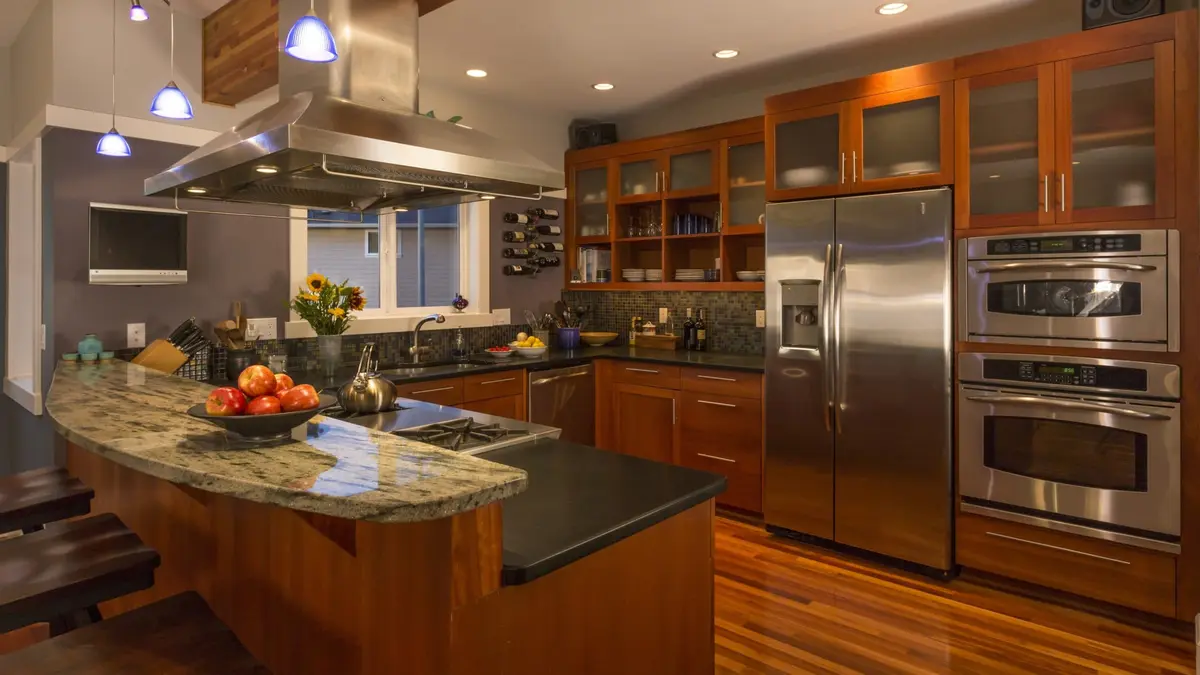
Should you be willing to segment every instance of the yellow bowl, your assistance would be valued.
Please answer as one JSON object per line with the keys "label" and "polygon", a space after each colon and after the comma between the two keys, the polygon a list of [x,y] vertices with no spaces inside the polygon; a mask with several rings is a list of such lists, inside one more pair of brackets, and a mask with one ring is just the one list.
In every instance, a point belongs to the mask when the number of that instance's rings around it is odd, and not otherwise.
{"label": "yellow bowl", "polygon": [[618,333],[612,332],[581,332],[580,335],[581,340],[590,347],[597,347],[604,346],[618,337]]}

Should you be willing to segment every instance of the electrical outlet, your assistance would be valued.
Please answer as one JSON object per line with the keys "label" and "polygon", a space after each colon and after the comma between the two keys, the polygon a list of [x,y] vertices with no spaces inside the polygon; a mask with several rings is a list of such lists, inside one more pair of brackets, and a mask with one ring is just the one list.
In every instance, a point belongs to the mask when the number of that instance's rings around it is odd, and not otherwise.
{"label": "electrical outlet", "polygon": [[146,328],[144,323],[131,323],[127,325],[127,348],[144,348],[146,343]]}
{"label": "electrical outlet", "polygon": [[667,323],[668,319],[668,308],[659,308],[658,313],[658,324]]}
{"label": "electrical outlet", "polygon": [[494,325],[507,325],[511,324],[511,311],[509,308],[493,310],[492,314],[493,316]]}
{"label": "electrical outlet", "polygon": [[755,324],[756,328],[765,328],[765,310],[755,310]]}
{"label": "electrical outlet", "polygon": [[251,340],[255,339],[268,340],[273,340],[277,339],[277,320],[272,317],[270,318],[257,318],[247,319],[247,333],[246,338]]}

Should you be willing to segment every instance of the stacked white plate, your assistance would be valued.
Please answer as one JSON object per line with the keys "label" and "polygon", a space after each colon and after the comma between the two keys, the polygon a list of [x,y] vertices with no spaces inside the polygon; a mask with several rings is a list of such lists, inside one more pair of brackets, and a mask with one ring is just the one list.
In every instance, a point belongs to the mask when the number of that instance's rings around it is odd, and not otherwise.
{"label": "stacked white plate", "polygon": [[764,271],[738,271],[736,274],[738,280],[744,282],[761,281],[764,277]]}
{"label": "stacked white plate", "polygon": [[701,269],[678,269],[675,273],[675,281],[705,281],[705,270]]}
{"label": "stacked white plate", "polygon": [[627,268],[622,270],[622,280],[628,282],[642,282],[646,281],[646,269]]}
{"label": "stacked white plate", "polygon": [[663,274],[661,269],[647,269],[645,272],[645,280],[648,282],[661,282],[663,278]]}

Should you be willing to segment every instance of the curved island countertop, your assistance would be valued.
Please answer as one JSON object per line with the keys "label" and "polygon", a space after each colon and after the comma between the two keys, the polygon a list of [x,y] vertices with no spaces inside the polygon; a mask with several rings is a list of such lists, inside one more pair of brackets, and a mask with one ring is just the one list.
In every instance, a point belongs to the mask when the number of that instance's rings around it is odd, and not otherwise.
{"label": "curved island countertop", "polygon": [[223,429],[187,415],[185,410],[206,398],[211,386],[118,361],[100,366],[68,366],[57,368],[45,406],[57,430],[71,442],[129,468],[177,484],[232,497],[340,518],[388,523],[434,520],[469,511],[522,492],[528,477],[523,470],[440,449],[321,416],[293,431],[293,441],[267,446],[246,446],[232,442]]}

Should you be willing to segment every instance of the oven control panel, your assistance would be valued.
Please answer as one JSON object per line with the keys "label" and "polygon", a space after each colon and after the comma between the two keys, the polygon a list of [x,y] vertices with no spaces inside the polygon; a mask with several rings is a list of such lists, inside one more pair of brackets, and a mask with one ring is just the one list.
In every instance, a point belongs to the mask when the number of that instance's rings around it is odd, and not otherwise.
{"label": "oven control panel", "polygon": [[986,358],[984,362],[984,377],[989,380],[1029,383],[1139,392],[1147,392],[1148,376],[1145,369],[1116,366],[1093,365],[1061,361],[1047,362],[1025,360]]}
{"label": "oven control panel", "polygon": [[1068,253],[1081,253],[1102,252],[1111,253],[1138,252],[1142,249],[1141,234],[1102,235],[1101,234],[1070,236],[992,239],[987,241],[987,254],[992,255],[1052,255]]}

